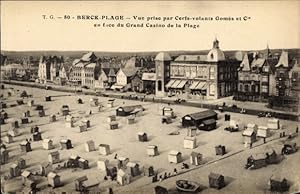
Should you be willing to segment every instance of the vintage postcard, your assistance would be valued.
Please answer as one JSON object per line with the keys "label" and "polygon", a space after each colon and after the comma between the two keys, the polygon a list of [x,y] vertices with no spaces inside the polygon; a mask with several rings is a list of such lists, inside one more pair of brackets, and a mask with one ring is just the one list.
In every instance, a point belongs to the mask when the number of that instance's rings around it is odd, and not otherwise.
{"label": "vintage postcard", "polygon": [[300,193],[299,109],[300,81],[300,1],[219,1],[1,1],[1,63],[0,124],[1,130],[0,159],[1,193],[100,193],[119,194],[228,193],[244,194],[249,193]]}

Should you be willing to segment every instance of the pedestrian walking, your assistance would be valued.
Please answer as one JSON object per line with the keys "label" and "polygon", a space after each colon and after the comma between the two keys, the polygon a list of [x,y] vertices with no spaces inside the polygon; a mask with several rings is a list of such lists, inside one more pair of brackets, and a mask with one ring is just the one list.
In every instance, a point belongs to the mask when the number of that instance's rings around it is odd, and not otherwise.
{"label": "pedestrian walking", "polygon": [[117,152],[114,157],[114,159],[117,159]]}
{"label": "pedestrian walking", "polygon": [[250,149],[252,149],[252,144],[254,143],[250,142]]}
{"label": "pedestrian walking", "polygon": [[263,141],[265,145],[266,142],[266,137],[263,137]]}
{"label": "pedestrian walking", "polygon": [[177,175],[177,170],[178,169],[174,168],[174,175]]}
{"label": "pedestrian walking", "polygon": [[164,178],[165,179],[169,178],[167,177],[167,173],[165,171]]}
{"label": "pedestrian walking", "polygon": [[296,128],[296,133],[298,133],[299,132],[298,125]]}
{"label": "pedestrian walking", "polygon": [[159,176],[159,181],[162,182],[162,175]]}

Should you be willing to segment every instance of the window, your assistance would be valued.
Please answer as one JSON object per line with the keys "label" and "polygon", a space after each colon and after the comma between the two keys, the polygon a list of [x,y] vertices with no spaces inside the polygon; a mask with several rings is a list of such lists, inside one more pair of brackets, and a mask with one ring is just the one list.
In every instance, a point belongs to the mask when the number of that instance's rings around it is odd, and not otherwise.
{"label": "window", "polygon": [[262,85],[261,90],[262,93],[268,93],[268,86],[266,85]]}
{"label": "window", "polygon": [[243,85],[241,84],[240,83],[239,90],[240,91],[242,92],[243,90]]}
{"label": "window", "polygon": [[249,92],[249,86],[247,85],[245,85],[245,92]]}
{"label": "window", "polygon": [[215,85],[213,84],[212,83],[209,87],[210,91],[210,95],[214,95],[215,93]]}
{"label": "window", "polygon": [[215,68],[214,67],[210,67],[210,79],[215,79]]}
{"label": "window", "polygon": [[263,76],[262,79],[263,82],[268,82],[268,77],[267,76]]}

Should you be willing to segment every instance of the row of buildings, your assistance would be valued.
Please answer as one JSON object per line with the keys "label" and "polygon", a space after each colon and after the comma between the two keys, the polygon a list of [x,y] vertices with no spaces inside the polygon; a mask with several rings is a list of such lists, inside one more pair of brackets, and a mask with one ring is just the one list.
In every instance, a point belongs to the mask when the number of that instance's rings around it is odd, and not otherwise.
{"label": "row of buildings", "polygon": [[[154,93],[158,96],[171,96],[175,95],[185,97],[197,99],[216,99],[228,96],[234,96],[234,99],[244,101],[260,101],[269,102],[270,106],[278,106],[282,104],[294,104],[298,102],[299,96],[299,83],[300,79],[299,72],[300,61],[297,54],[290,55],[289,51],[283,51],[271,52],[268,46],[265,50],[258,52],[245,52],[239,51],[234,54],[225,54],[220,48],[219,41],[215,39],[211,48],[206,54],[198,55],[181,55],[172,57],[167,53],[159,53],[155,57],[132,57],[127,60],[119,60],[113,57],[106,57],[99,58],[92,52],[85,54],[81,58],[73,60],[72,64],[66,65],[63,57],[51,56],[47,57],[41,56],[38,66],[38,81],[41,83],[51,82],[62,85],[68,84],[81,86],[97,90],[105,90],[134,91],[139,92]],[[27,68],[22,68],[15,64],[10,64],[14,72],[25,72]]]}

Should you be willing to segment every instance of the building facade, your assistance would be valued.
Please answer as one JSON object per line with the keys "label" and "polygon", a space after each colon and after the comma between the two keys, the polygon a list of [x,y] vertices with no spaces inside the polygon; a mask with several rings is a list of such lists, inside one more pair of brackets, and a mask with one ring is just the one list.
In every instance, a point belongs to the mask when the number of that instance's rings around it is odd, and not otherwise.
{"label": "building facade", "polygon": [[45,57],[47,56],[42,56],[40,59],[39,63],[38,72],[38,78],[40,83],[46,83],[47,81],[51,81],[51,82],[55,81],[58,76],[59,78],[59,71],[62,64],[63,66],[64,62],[63,57],[53,56]]}
{"label": "building facade", "polygon": [[92,52],[90,52],[86,54],[80,59],[75,59],[70,69],[69,79],[71,83],[76,83],[77,85],[84,86],[91,88],[95,88],[95,80],[97,80],[99,75],[100,75],[101,66],[98,62],[96,55]]}
{"label": "building facade", "polygon": [[243,100],[252,101],[268,101],[269,95],[270,97],[270,92],[273,88],[272,83],[272,76],[274,72],[277,59],[273,57],[268,48],[266,50],[260,53],[244,54],[243,60],[240,65],[238,69],[238,86],[237,91],[235,94],[235,99],[245,101]]}
{"label": "building facade", "polygon": [[221,97],[232,96],[237,87],[237,68],[240,62],[238,60],[226,58],[224,53],[219,47],[219,41],[216,39],[213,43],[213,48],[209,51],[207,55],[182,55],[178,56],[175,60],[171,62],[170,67],[170,81],[166,83],[166,88],[170,95],[178,95],[185,94],[191,98],[210,99],[216,99]]}

